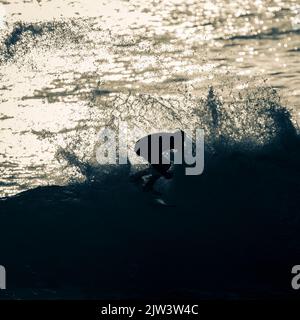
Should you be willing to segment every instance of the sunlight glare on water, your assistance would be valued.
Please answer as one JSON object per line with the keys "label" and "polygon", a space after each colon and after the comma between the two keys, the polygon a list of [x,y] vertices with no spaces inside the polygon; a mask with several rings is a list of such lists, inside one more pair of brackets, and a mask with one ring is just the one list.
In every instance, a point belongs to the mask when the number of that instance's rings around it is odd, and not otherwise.
{"label": "sunlight glare on water", "polygon": [[[127,93],[129,89],[136,94],[142,93],[166,97],[180,97],[186,88],[196,97],[205,96],[210,85],[222,91],[243,90],[267,82],[280,90],[282,96],[287,97],[288,106],[299,112],[300,82],[300,3],[295,0],[242,0],[234,1],[224,0],[210,1],[206,0],[102,1],[89,0],[65,1],[60,0],[38,1],[7,0],[0,5],[1,74],[0,141],[0,196],[12,195],[39,185],[68,183],[69,177],[55,157],[57,146],[63,141],[72,140],[74,133],[84,136],[94,135],[95,119],[92,115],[97,112],[101,115],[105,114],[97,104],[97,99],[102,100],[102,92]],[[225,101],[231,97],[224,94]]]}

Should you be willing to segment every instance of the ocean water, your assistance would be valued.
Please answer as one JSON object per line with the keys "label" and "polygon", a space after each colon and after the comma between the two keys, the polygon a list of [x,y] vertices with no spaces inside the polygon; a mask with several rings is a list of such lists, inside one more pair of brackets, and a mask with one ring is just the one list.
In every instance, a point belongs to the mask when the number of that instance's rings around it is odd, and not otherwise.
{"label": "ocean water", "polygon": [[[300,1],[226,1],[203,1],[185,0],[147,1],[43,0],[35,1],[5,0],[0,5],[0,73],[1,77],[0,98],[0,262],[9,273],[8,290],[1,293],[0,298],[13,299],[128,298],[185,298],[202,299],[297,298],[298,293],[291,288],[291,267],[299,263],[300,234],[299,203],[300,177],[299,105],[300,87]],[[142,186],[131,183],[129,175],[141,167],[129,164],[116,166],[100,165],[96,160],[99,130],[105,127],[125,136],[125,131],[119,129],[120,122],[126,123],[130,155],[137,140],[149,132],[202,128],[205,133],[205,162],[203,175],[189,176],[183,174],[184,166],[175,166],[173,180],[160,179],[155,187],[162,193],[169,206],[158,205],[152,193],[142,192]]]}
{"label": "ocean water", "polygon": [[[108,1],[78,0],[74,1],[46,0],[34,1],[1,1],[0,12],[1,26],[0,74],[1,78],[0,99],[0,197],[10,196],[38,186],[53,185],[66,185],[73,181],[87,179],[77,167],[80,162],[89,162],[94,156],[95,136],[101,126],[121,120],[127,120],[132,131],[139,129],[139,134],[131,135],[131,142],[150,131],[165,130],[188,126],[197,122],[194,118],[200,101],[208,97],[209,87],[213,87],[218,98],[231,109],[231,121],[227,126],[233,133],[233,123],[249,128],[247,139],[255,141],[272,130],[265,123],[263,131],[256,123],[257,114],[256,105],[266,100],[274,98],[267,87],[274,87],[282,105],[292,110],[294,123],[297,123],[300,111],[300,66],[299,62],[300,46],[300,4],[297,0],[219,1],[170,0],[158,1]],[[77,160],[70,163],[58,156],[61,150],[68,150]],[[244,113],[250,115],[245,122]]]}

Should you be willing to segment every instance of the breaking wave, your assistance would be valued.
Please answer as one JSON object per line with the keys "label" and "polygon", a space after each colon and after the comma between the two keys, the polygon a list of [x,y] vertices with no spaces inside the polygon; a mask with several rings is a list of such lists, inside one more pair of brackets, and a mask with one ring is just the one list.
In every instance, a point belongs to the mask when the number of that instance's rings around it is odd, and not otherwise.
{"label": "breaking wave", "polygon": [[[119,95],[103,102],[92,100],[92,106],[101,110],[97,121],[104,120],[99,126],[116,126],[118,117],[125,120],[132,126],[136,124],[145,129],[154,126],[157,130],[166,123],[170,129],[180,126],[184,128],[194,122],[204,127],[209,147],[205,150],[205,172],[200,176],[184,176],[181,166],[174,168],[175,175],[171,182],[159,182],[164,196],[172,205],[168,207],[155,204],[151,196],[129,181],[131,166],[97,166],[88,158],[83,159],[78,152],[91,142],[83,139],[74,141],[58,152],[58,157],[66,163],[66,167],[73,167],[85,177],[85,181],[75,181],[64,187],[53,186],[37,188],[0,201],[2,231],[0,241],[1,254],[11,272],[17,270],[10,284],[11,288],[30,285],[30,291],[12,291],[14,296],[19,298],[68,296],[68,286],[74,288],[75,297],[95,297],[99,298],[136,297],[167,297],[193,297],[209,299],[234,297],[239,298],[288,297],[292,295],[285,276],[299,252],[299,236],[298,198],[300,177],[299,164],[300,158],[298,133],[292,121],[291,115],[281,104],[277,94],[272,88],[261,88],[234,99],[229,103],[211,88],[206,98],[186,102],[144,95]],[[14,237],[8,227],[13,223],[19,237]],[[9,252],[4,243],[23,250]],[[49,270],[56,270],[54,278]],[[22,264],[17,263],[22,256]],[[158,120],[157,111],[161,116]]]}
{"label": "breaking wave", "polygon": [[73,131],[72,137],[64,144],[58,147],[57,157],[60,161],[64,161],[67,169],[71,167],[81,175],[81,180],[97,180],[95,173],[100,177],[102,173],[95,157],[95,149],[98,143],[97,134],[101,128],[109,128],[118,133],[120,121],[125,122],[128,129],[128,143],[129,151],[133,151],[135,142],[143,136],[151,132],[172,131],[179,129],[193,131],[197,128],[204,129],[206,154],[228,154],[234,152],[244,152],[248,153],[259,152],[284,152],[298,145],[298,127],[291,110],[284,106],[279,95],[275,89],[270,87],[261,87],[237,93],[231,93],[230,97],[219,94],[211,87],[204,98],[193,98],[189,93],[184,93],[180,98],[176,97],[165,98],[147,94],[112,94],[108,97],[104,96],[92,95],[90,105],[91,112],[89,130],[82,130],[83,126],[78,126],[78,130]]}

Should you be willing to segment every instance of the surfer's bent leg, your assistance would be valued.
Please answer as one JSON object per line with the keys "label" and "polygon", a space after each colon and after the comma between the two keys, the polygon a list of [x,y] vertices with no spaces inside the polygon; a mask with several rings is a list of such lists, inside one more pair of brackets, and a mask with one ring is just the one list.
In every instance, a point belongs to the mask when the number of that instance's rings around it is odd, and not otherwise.
{"label": "surfer's bent leg", "polygon": [[151,175],[148,180],[145,184],[143,188],[145,190],[143,191],[148,191],[153,190],[153,187],[155,183],[162,175],[156,170],[152,168],[152,166],[150,167]]}
{"label": "surfer's bent leg", "polygon": [[171,177],[168,175],[168,171],[171,166],[171,164],[152,164],[154,165],[150,165],[151,175],[150,177],[144,186],[144,190],[147,191],[152,190],[154,185],[157,180],[163,176],[167,179]]}
{"label": "surfer's bent leg", "polygon": [[146,169],[139,171],[131,175],[131,179],[134,181],[136,181],[147,175],[152,174],[151,170],[150,168],[146,168]]}

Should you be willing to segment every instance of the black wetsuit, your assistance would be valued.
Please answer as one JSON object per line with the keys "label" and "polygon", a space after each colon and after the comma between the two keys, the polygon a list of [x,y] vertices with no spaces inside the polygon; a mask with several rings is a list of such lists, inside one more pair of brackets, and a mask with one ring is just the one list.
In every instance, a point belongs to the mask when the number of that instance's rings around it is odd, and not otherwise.
{"label": "black wetsuit", "polygon": [[[162,153],[176,149],[178,153],[183,151],[184,139],[184,135],[182,131],[178,131],[174,133],[164,133],[166,132],[152,134],[148,135],[137,141],[135,148],[135,151],[137,155],[142,157],[148,162],[155,172],[150,180],[147,184],[148,187],[153,185],[158,178],[162,176],[168,178],[172,177],[168,171],[171,166],[171,162],[167,163],[163,163],[163,159],[166,159]],[[155,163],[152,163],[152,157],[154,151],[158,156],[158,161],[155,161]],[[146,170],[139,173],[138,176],[140,177],[147,174]],[[153,145],[151,143],[152,140],[158,142]],[[170,142],[166,144],[163,143],[163,139],[166,141]],[[180,139],[176,140],[177,146],[175,142],[175,137]],[[152,149],[154,146],[155,150]]]}

